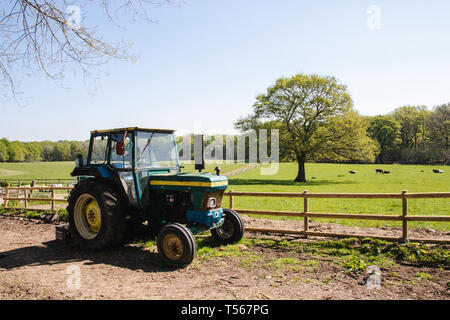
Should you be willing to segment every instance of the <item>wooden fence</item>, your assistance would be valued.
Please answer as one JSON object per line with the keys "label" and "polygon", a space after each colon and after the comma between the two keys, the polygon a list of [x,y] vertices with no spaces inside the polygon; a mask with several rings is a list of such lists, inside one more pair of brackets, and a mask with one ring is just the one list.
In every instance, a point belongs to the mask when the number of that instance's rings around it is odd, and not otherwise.
{"label": "wooden fence", "polygon": [[50,178],[48,179],[0,179],[0,183],[9,184],[11,187],[14,186],[20,187],[27,184],[31,185],[35,184],[40,185],[40,184],[44,185],[55,184],[63,184],[67,185],[71,184],[73,185],[77,183],[77,180],[73,178],[66,179],[54,178]]}
{"label": "wooden fence", "polygon": [[[56,190],[64,190],[68,192],[74,188],[69,186],[67,187],[45,186],[25,187],[9,187],[8,185],[5,189],[5,196],[3,197],[4,203],[4,209],[8,208],[8,201],[24,201],[24,208],[30,210],[49,210],[47,209],[41,209],[29,208],[28,204],[32,201],[49,202],[51,203],[51,210],[55,212],[55,202],[67,202],[67,199],[61,198],[56,198]],[[31,198],[34,190],[41,191],[48,191],[52,194],[50,198],[40,197],[42,198]],[[15,197],[10,196],[12,191],[18,191]],[[21,198],[20,193],[23,192],[23,196]]]}
{"label": "wooden fence", "polygon": [[[450,240],[416,239],[412,239],[408,237],[408,221],[429,221],[450,222],[450,216],[424,215],[408,215],[408,199],[450,198],[450,192],[428,193],[409,193],[405,190],[400,193],[310,193],[306,191],[302,193],[264,192],[236,192],[231,190],[224,195],[229,196],[230,209],[242,214],[253,215],[266,215],[300,217],[304,218],[304,226],[303,230],[288,230],[253,228],[246,228],[247,231],[288,234],[296,234],[306,236],[343,237],[371,237],[394,241],[422,241],[440,243],[445,242],[449,243]],[[366,199],[401,199],[402,207],[401,215],[364,214],[332,213],[318,213],[309,211],[309,198]],[[395,221],[402,221],[402,236],[397,238],[390,237],[355,234],[313,232],[309,230],[309,218],[355,219],[360,220]],[[274,211],[243,209],[235,208],[234,197],[263,197],[292,198],[303,198],[303,211]]]}
{"label": "wooden fence", "polygon": [[[302,193],[264,192],[236,192],[231,190],[224,195],[229,197],[230,208],[241,214],[254,215],[266,215],[299,217],[304,219],[304,230],[288,230],[253,228],[246,228],[246,231],[273,233],[292,234],[307,236],[340,237],[370,237],[396,241],[404,241],[408,240],[440,243],[445,242],[449,244],[450,240],[416,239],[412,239],[408,237],[408,221],[427,221],[450,222],[450,216],[436,215],[408,215],[408,199],[417,199],[450,198],[450,192],[428,193],[409,193],[405,190],[400,193],[310,193],[306,191]],[[385,221],[398,221],[402,223],[402,233],[401,237],[395,238],[391,237],[353,234],[335,233],[315,232],[309,231],[309,218],[324,218],[370,220]],[[309,211],[309,198],[329,198],[352,199],[398,199],[402,204],[402,211],[400,215],[364,214],[332,213],[318,213]],[[30,210],[40,210],[27,207],[30,201],[42,201],[51,203],[51,210],[54,211],[56,202],[67,202],[67,199],[56,198],[56,190],[65,190],[69,192],[74,187],[37,186],[39,187],[11,187],[7,186],[5,189],[6,193],[4,198],[4,208],[8,208],[8,201],[24,201],[24,208]],[[275,211],[244,209],[235,208],[234,203],[235,197],[265,197],[288,198],[303,198],[303,211]],[[33,190],[47,191],[51,192],[51,198],[31,198]],[[17,189],[17,194],[14,198],[10,196],[10,192]],[[23,190],[23,198],[19,195]]]}

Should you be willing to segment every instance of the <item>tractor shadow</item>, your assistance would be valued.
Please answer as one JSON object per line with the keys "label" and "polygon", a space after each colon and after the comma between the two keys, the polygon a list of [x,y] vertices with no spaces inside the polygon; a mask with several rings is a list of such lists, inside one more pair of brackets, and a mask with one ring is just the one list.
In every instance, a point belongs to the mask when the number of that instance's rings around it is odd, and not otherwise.
{"label": "tractor shadow", "polygon": [[19,248],[4,252],[0,252],[0,267],[9,270],[26,267],[72,263],[82,263],[85,265],[100,265],[104,264],[132,270],[140,270],[144,272],[167,272],[181,269],[184,267],[167,265],[157,253],[134,244],[127,244],[122,247],[100,251],[92,251],[81,249],[72,242],[66,243],[59,240],[51,240],[38,245]]}

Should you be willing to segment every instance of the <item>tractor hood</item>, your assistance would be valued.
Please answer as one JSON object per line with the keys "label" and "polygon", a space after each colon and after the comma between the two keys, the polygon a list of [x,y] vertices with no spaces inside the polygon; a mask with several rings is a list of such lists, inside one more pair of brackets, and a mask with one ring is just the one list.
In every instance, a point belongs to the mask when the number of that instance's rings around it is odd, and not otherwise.
{"label": "tractor hood", "polygon": [[210,173],[177,173],[173,174],[165,173],[159,173],[151,175],[149,183],[151,189],[161,189],[190,190],[194,189],[211,190],[225,190],[228,185],[228,179],[224,176],[220,176]]}

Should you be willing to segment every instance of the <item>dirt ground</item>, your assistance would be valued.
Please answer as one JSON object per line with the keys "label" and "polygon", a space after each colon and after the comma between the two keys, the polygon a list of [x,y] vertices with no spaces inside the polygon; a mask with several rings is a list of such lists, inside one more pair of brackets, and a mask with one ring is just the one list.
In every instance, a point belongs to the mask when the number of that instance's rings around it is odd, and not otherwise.
{"label": "dirt ground", "polygon": [[[450,270],[435,268],[419,268],[405,264],[397,265],[388,270],[382,270],[381,288],[371,289],[361,283],[365,276],[344,273],[341,266],[337,265],[325,256],[318,256],[315,268],[303,268],[288,270],[257,265],[249,270],[237,256],[221,257],[206,260],[196,259],[190,266],[178,269],[167,267],[154,250],[135,245],[127,245],[122,248],[100,252],[82,251],[72,244],[66,244],[55,240],[54,225],[23,218],[0,216],[0,299],[150,299],[154,300],[187,299],[199,300],[222,299],[242,300],[246,299],[263,300],[267,299],[286,300],[309,299],[431,299],[448,300],[450,296],[449,284]],[[273,258],[293,257],[306,260],[311,258],[276,246],[258,246],[250,248],[243,246],[241,250],[254,250],[258,256]],[[298,227],[294,221],[269,221],[244,217],[246,226],[253,227],[260,226],[291,229]],[[252,233],[246,233],[246,238],[287,239],[294,241],[317,241],[318,238],[302,239]],[[342,231],[345,227],[328,224],[311,223],[311,230]],[[410,236],[432,235],[440,238],[448,238],[449,234],[423,229]],[[429,274],[429,279],[417,280],[417,272]],[[378,229],[371,234],[379,232],[387,234],[388,230]]]}

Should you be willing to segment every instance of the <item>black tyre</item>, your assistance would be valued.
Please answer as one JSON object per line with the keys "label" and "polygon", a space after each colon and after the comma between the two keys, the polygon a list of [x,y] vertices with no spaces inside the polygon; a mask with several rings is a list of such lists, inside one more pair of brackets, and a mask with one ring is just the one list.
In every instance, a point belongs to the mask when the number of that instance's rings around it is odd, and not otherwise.
{"label": "black tyre", "polygon": [[157,243],[158,252],[163,259],[170,264],[179,265],[187,265],[191,263],[195,256],[196,252],[196,243],[192,233],[186,226],[176,223],[170,224],[163,227],[158,234]]}
{"label": "black tyre", "polygon": [[244,224],[241,218],[238,213],[232,210],[228,209],[223,210],[224,217],[224,221],[223,225],[217,228],[211,229],[211,233],[213,238],[217,241],[224,244],[228,244],[235,243],[241,240],[243,236],[244,232]]}
{"label": "black tyre", "polygon": [[98,180],[88,180],[88,181],[78,184],[72,191],[69,197],[67,210],[69,217],[69,226],[71,234],[78,245],[83,248],[97,250],[114,247],[121,244],[124,237],[125,229],[123,210],[118,194],[108,185]]}

